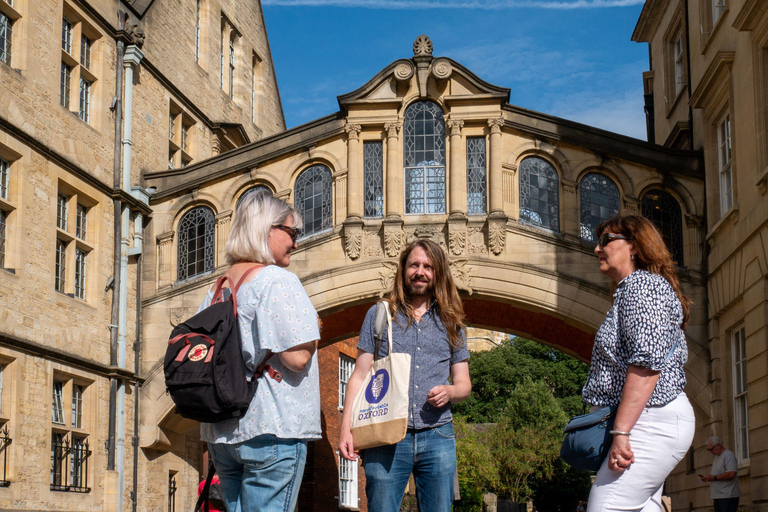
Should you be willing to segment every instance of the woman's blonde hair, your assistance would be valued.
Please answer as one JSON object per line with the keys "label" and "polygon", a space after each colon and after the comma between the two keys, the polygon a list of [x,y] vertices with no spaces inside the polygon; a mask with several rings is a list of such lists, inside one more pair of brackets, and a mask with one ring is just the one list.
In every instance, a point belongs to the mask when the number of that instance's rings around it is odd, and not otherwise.
{"label": "woman's blonde hair", "polygon": [[453,280],[447,258],[440,246],[429,240],[414,240],[403,252],[400,256],[398,269],[396,273],[392,290],[384,297],[394,311],[400,311],[407,316],[409,326],[414,319],[410,296],[406,289],[404,276],[408,257],[416,247],[421,247],[424,251],[432,264],[434,281],[434,297],[437,302],[439,315],[448,335],[450,345],[453,349],[460,347],[463,343],[460,331],[465,328],[463,304]]}
{"label": "woman's blonde hair", "polygon": [[269,245],[269,234],[272,227],[283,224],[290,217],[293,221],[293,227],[299,229],[304,225],[300,215],[288,204],[284,200],[276,198],[268,191],[263,189],[246,193],[236,208],[225,250],[227,263],[231,265],[242,261],[275,264]]}
{"label": "woman's blonde hair", "polygon": [[684,331],[687,326],[689,318],[689,307],[693,302],[683,294],[671,255],[657,227],[647,218],[637,215],[619,215],[601,223],[596,230],[597,238],[606,231],[614,234],[618,234],[632,239],[636,249],[634,260],[635,268],[645,270],[652,273],[660,275],[668,281],[680,301],[683,312],[683,321],[681,326]]}

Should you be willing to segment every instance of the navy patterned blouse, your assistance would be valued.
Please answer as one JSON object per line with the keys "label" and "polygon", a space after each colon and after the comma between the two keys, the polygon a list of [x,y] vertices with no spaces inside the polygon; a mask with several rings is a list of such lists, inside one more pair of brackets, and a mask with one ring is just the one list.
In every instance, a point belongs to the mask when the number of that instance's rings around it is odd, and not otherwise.
{"label": "navy patterned blouse", "polygon": [[[660,371],[659,380],[646,406],[660,406],[671,402],[682,392],[686,382],[683,367],[687,360],[687,347],[684,333],[681,327],[683,316],[681,304],[671,286],[662,276],[637,269],[619,283],[615,292],[613,304],[595,337],[590,372],[582,393],[584,401],[590,405],[615,406],[620,402],[628,368],[633,365]],[[677,344],[672,355],[665,365],[665,361],[676,340]]]}

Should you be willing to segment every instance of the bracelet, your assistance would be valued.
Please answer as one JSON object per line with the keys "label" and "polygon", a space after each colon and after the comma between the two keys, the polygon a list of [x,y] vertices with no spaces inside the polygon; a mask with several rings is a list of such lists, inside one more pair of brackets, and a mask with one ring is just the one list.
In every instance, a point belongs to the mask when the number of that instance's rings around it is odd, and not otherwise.
{"label": "bracelet", "polygon": [[631,433],[627,431],[611,430],[610,429],[609,434],[616,435],[622,435],[631,436]]}

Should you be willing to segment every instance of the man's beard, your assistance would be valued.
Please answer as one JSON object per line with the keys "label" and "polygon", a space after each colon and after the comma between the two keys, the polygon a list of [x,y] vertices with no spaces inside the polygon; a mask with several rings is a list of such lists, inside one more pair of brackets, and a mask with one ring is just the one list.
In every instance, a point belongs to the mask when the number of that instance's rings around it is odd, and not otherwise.
{"label": "man's beard", "polygon": [[[417,281],[412,279],[407,282],[406,285],[409,297],[429,296],[433,296],[433,285],[427,281]],[[421,285],[418,289],[414,285],[414,284]]]}

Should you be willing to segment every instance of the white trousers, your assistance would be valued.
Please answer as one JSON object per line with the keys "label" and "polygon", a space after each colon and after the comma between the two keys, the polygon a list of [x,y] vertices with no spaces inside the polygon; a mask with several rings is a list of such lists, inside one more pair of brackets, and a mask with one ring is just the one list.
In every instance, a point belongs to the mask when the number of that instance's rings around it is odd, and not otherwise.
{"label": "white trousers", "polygon": [[587,512],[639,511],[646,512],[663,511],[661,499],[663,484],[668,475],[686,454],[693,440],[695,425],[694,412],[685,394],[681,393],[676,399],[662,407],[646,407],[631,432],[630,445],[636,459],[627,471],[617,472],[609,470],[607,457],[597,474],[590,493]]}

